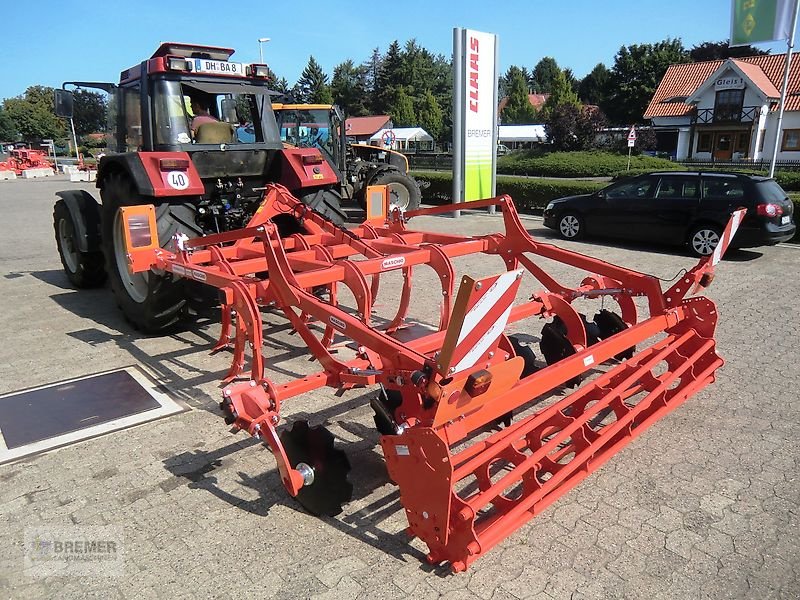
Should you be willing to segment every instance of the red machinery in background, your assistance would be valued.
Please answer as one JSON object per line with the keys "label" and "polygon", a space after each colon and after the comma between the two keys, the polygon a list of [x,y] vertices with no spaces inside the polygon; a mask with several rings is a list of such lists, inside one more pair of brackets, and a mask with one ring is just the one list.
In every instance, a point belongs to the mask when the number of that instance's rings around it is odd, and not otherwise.
{"label": "red machinery in background", "polygon": [[[131,272],[158,269],[220,289],[223,301],[222,330],[217,349],[233,342],[233,359],[220,405],[229,424],[263,440],[272,449],[285,489],[313,514],[336,515],[352,494],[349,460],[326,428],[300,420],[278,433],[284,403],[293,397],[326,386],[339,389],[376,386],[378,393],[371,401],[389,476],[399,487],[410,531],[427,544],[429,563],[447,562],[458,573],[574,486],[652,424],[710,382],[723,361],[715,352],[716,305],[706,297],[691,295],[711,283],[714,271],[743,214],[736,211],[714,255],[703,259],[664,292],[657,278],[533,240],[524,228],[508,195],[470,203],[471,208],[495,206],[501,209],[506,232],[474,237],[407,229],[409,218],[463,209],[455,205],[377,216],[350,231],[335,225],[294,198],[281,186],[268,184],[263,203],[245,228],[191,239],[175,236],[175,251],[159,247],[153,206],[133,206],[120,208]],[[320,364],[321,370],[280,385],[265,374],[264,337],[260,308],[267,306],[280,310]],[[429,265],[439,277],[441,305],[438,326],[417,338],[400,342],[397,334],[409,313],[413,268]],[[395,318],[379,326],[372,320],[381,274],[401,269],[404,281]],[[506,270],[490,278],[462,277],[457,291],[454,258],[475,254],[500,257]],[[539,342],[544,362],[512,331],[531,316],[545,320]],[[579,273],[574,282],[560,282],[538,264],[539,257],[571,266]],[[306,232],[281,239],[273,220],[284,213],[299,219]],[[601,305],[591,319],[574,307],[593,301]],[[340,305],[340,285],[350,289],[355,306]],[[346,357],[342,340],[350,341],[351,357]],[[606,309],[613,299],[620,312]]]}
{"label": "red machinery in background", "polygon": [[52,169],[53,167],[49,161],[46,154],[40,151],[27,148],[15,148],[10,151],[8,159],[4,162],[0,162],[0,170],[13,171],[17,175],[22,175],[22,171],[29,169],[34,169],[43,168]]}

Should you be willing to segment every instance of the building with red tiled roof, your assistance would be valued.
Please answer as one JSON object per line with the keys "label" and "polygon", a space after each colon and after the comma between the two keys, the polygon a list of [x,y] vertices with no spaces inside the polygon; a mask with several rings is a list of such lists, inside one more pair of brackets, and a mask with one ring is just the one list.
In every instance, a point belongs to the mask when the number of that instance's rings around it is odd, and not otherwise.
{"label": "building with red tiled roof", "polygon": [[[659,150],[671,152],[679,160],[687,158],[723,160],[740,159],[758,160],[770,157],[775,144],[780,94],[786,59],[785,53],[732,59],[670,65],[644,113],[644,118],[651,120],[659,142]],[[778,156],[779,160],[800,160],[800,61],[792,61]]]}
{"label": "building with red tiled roof", "polygon": [[347,119],[345,125],[346,137],[354,139],[359,142],[367,142],[377,132],[383,129],[391,129],[393,125],[389,115],[371,115],[373,116],[353,117]]}
{"label": "building with red tiled roof", "polygon": [[[537,112],[543,107],[549,97],[549,94],[542,94],[530,93],[528,97],[529,102]],[[503,97],[500,101],[498,107],[498,115],[502,115],[503,110],[508,103],[509,99],[508,97]]]}

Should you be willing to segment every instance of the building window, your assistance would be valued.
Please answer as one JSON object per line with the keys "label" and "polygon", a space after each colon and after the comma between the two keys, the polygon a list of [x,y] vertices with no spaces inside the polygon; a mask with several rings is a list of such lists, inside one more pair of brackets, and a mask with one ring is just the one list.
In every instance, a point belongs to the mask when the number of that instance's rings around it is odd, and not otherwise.
{"label": "building window", "polygon": [[783,140],[781,149],[784,151],[800,151],[800,129],[783,130]]}
{"label": "building window", "polygon": [[736,139],[735,151],[744,154],[742,155],[747,155],[749,151],[750,141],[750,132],[742,132],[744,133],[739,133]]}
{"label": "building window", "polygon": [[714,121],[740,121],[744,95],[744,90],[723,90],[716,93]]}
{"label": "building window", "polygon": [[760,140],[758,152],[763,152],[764,148],[766,134],[766,130],[765,129],[761,129],[760,131],[759,129]]}
{"label": "building window", "polygon": [[712,149],[712,133],[701,133],[698,138],[697,151],[700,152],[710,152]]}

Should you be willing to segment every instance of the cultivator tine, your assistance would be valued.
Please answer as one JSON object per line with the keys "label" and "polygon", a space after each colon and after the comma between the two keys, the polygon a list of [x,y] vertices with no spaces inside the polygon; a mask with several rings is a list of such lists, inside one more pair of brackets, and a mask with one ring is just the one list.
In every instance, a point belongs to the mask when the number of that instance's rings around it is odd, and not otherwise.
{"label": "cultivator tine", "polygon": [[[706,287],[743,214],[737,211],[726,229],[717,254],[704,259],[664,293],[657,278],[534,241],[522,225],[508,196],[472,202],[471,208],[495,206],[502,210],[506,232],[489,236],[471,237],[406,229],[409,217],[458,210],[461,204],[417,210],[347,231],[308,209],[279,186],[268,186],[263,204],[245,229],[186,241],[180,253],[153,247],[127,248],[134,273],[155,267],[220,289],[223,325],[215,350],[233,338],[233,358],[226,382],[243,375],[247,351],[252,355],[249,379],[226,386],[222,406],[226,422],[263,440],[273,452],[284,487],[312,514],[337,515],[351,496],[350,463],[327,429],[298,420],[278,434],[282,404],[294,396],[327,386],[339,390],[370,386],[381,391],[370,399],[390,479],[398,485],[411,532],[428,546],[430,563],[446,562],[460,572],[586,477],[653,423],[712,381],[723,360],[715,352],[716,306],[705,297],[686,297],[692,287]],[[322,370],[278,383],[264,375],[262,306],[281,311]],[[419,266],[429,265],[439,276],[442,298],[438,329],[400,343],[395,336],[411,309],[412,273]],[[382,273],[400,269],[404,272],[397,312],[384,331],[370,324]],[[479,280],[464,274],[454,302],[454,258],[472,254],[500,256],[508,271]],[[574,288],[549,274],[534,259],[541,256],[583,271]],[[545,320],[539,340],[542,362],[519,330],[507,331],[532,316]],[[284,213],[300,217],[307,232],[281,240],[272,219]],[[124,214],[138,227],[149,218],[151,239],[158,239],[150,209]],[[524,271],[544,289],[519,294]],[[350,288],[356,307],[339,306],[340,284]],[[581,314],[572,304],[597,300],[597,310]],[[345,346],[356,351],[349,361],[331,350]],[[645,301],[649,316],[639,319],[635,298]],[[604,305],[606,297],[620,306],[618,312]]]}

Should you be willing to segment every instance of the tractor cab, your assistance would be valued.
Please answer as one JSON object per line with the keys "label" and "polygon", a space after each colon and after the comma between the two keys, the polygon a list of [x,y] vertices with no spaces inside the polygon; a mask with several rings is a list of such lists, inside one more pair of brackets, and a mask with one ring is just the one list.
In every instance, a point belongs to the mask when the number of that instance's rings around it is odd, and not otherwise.
{"label": "tractor cab", "polygon": [[345,172],[346,140],[342,134],[344,120],[342,112],[338,106],[327,104],[295,104],[273,103],[272,107],[277,120],[281,141],[289,147],[304,148],[317,148],[321,150],[330,164],[340,172]]}
{"label": "tractor cab", "polygon": [[274,150],[281,148],[277,126],[271,106],[269,67],[262,64],[247,64],[230,61],[233,49],[170,43],[163,43],[150,59],[121,72],[119,85],[112,90],[117,109],[110,125],[117,152],[209,150],[209,146]]}

